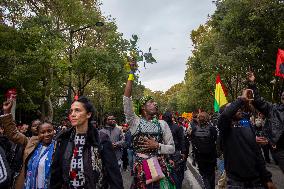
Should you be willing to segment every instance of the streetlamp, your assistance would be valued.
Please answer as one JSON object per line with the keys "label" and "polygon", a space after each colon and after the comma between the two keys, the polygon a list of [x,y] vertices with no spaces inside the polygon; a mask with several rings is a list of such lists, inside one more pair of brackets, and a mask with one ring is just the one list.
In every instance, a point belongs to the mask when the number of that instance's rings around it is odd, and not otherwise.
{"label": "streetlamp", "polygon": [[71,94],[72,96],[72,71],[71,66],[73,62],[73,37],[76,32],[84,30],[88,28],[90,28],[94,26],[99,27],[105,26],[104,25],[104,23],[99,21],[93,25],[89,25],[79,28],[75,30],[71,28],[69,28],[69,40],[70,44],[69,49],[69,62],[70,64],[68,68],[68,77],[69,81],[68,86],[67,102],[69,106],[71,105],[72,101]]}

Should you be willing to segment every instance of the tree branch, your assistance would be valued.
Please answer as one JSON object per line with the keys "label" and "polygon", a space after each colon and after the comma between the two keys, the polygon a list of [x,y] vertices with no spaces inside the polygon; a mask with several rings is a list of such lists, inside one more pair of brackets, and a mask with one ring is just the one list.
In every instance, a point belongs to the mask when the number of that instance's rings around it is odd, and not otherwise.
{"label": "tree branch", "polygon": [[87,85],[87,83],[88,85],[90,81],[94,79],[94,76],[92,77],[91,78],[87,80],[85,84],[83,84],[82,89],[84,89]]}

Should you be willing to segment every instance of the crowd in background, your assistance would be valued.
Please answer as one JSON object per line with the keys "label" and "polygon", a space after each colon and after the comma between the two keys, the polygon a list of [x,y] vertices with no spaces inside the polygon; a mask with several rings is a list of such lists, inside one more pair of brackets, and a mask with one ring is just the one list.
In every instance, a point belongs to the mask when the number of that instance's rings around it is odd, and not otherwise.
{"label": "crowd in background", "polygon": [[[272,175],[266,168],[267,163],[276,163],[283,172],[283,128],[282,121],[284,108],[284,92],[281,98],[282,105],[274,105],[261,98],[254,82],[254,75],[250,74],[248,78],[249,82],[248,86],[238,98],[222,107],[218,113],[210,113],[200,110],[194,112],[191,121],[171,111],[159,112],[156,103],[152,97],[146,96],[140,99],[140,105],[135,112],[131,96],[132,80],[128,80],[123,98],[125,117],[125,122],[118,123],[114,114],[107,114],[104,118],[104,125],[98,126],[93,117],[94,113],[94,108],[88,98],[81,96],[72,103],[68,118],[64,118],[59,126],[55,126],[47,121],[33,120],[30,125],[26,124],[17,125],[11,113],[13,102],[8,100],[3,103],[3,115],[1,115],[0,140],[0,188],[34,188],[38,189],[47,188],[109,188],[116,189],[123,188],[122,172],[126,171],[130,172],[132,182],[131,189],[145,189],[164,188],[181,189],[187,167],[186,163],[189,156],[193,160],[191,165],[196,166],[202,178],[202,187],[207,189],[218,188],[276,188],[272,181]],[[248,93],[254,92],[254,100],[248,99]]]}

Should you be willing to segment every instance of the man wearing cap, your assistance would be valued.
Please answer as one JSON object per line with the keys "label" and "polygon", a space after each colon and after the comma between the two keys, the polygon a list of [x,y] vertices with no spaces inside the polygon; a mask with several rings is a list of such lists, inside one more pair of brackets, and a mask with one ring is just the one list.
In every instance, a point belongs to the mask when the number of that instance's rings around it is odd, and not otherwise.
{"label": "man wearing cap", "polygon": [[[157,104],[152,97],[148,96],[142,97],[139,101],[137,108],[137,113],[134,112],[133,107],[132,96],[131,98],[132,91],[132,87],[134,80],[134,74],[136,62],[130,64],[131,68],[125,90],[123,98],[124,111],[127,123],[129,124],[132,137],[132,144],[135,158],[134,167],[134,181],[131,188],[140,189],[145,188],[147,189],[160,188],[160,185],[166,178],[169,184],[174,185],[173,180],[169,175],[165,159],[160,155],[172,154],[175,152],[175,148],[173,139],[170,128],[166,122],[162,120],[158,120],[156,116],[157,116],[158,110]],[[162,168],[164,174],[167,177],[152,181],[150,181],[146,184],[145,176],[145,172],[142,165],[142,161],[152,157],[158,157],[159,164]]]}

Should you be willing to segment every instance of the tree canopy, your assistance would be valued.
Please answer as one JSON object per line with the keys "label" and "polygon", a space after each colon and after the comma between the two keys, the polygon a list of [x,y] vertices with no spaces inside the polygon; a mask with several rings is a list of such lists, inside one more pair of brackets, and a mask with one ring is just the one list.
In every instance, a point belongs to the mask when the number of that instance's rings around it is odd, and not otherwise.
{"label": "tree canopy", "polygon": [[257,82],[262,94],[267,100],[274,101],[273,96],[277,96],[279,90],[283,88],[283,80],[278,80],[274,87],[270,82],[274,79],[274,76],[277,48],[284,48],[284,11],[283,13],[284,5],[283,1],[277,0],[220,0],[215,2],[217,9],[210,17],[207,22],[191,32],[190,36],[193,43],[192,55],[188,59],[184,82],[182,88],[179,92],[177,104],[183,104],[178,111],[193,111],[199,108],[209,111],[213,110],[215,82],[216,75],[220,74],[222,80],[227,90],[229,101],[235,100],[245,86],[246,72],[251,71],[255,72],[257,78]]}
{"label": "tree canopy", "polygon": [[[5,0],[0,2],[0,87],[2,92],[12,87],[17,88],[17,110],[18,118],[25,119],[21,115],[28,112],[49,120],[58,120],[67,115],[68,103],[67,99],[71,100],[76,95],[84,95],[91,98],[97,109],[96,117],[100,119],[106,112],[113,112],[122,117],[123,111],[121,97],[127,76],[127,71],[125,67],[127,56],[146,63],[153,63],[157,61],[152,57],[151,46],[147,52],[142,52],[137,45],[138,36],[133,35],[131,39],[125,39],[122,33],[118,32],[116,23],[112,18],[103,16],[100,10],[101,2],[96,0],[55,0],[51,1],[33,0]],[[184,112],[193,111],[200,108],[209,111],[213,110],[215,82],[216,75],[220,74],[222,81],[227,89],[229,101],[234,100],[245,86],[245,80],[247,71],[255,71],[262,96],[271,101],[276,101],[279,91],[284,89],[284,81],[279,79],[274,85],[269,82],[274,79],[275,64],[277,49],[284,48],[284,3],[280,0],[216,0],[216,11],[209,17],[207,22],[192,31],[189,36],[193,43],[193,49],[188,59],[183,82],[175,85],[165,92],[148,90],[137,80],[135,81],[134,98],[138,98],[145,94],[153,95],[157,100],[162,111],[169,110]],[[4,99],[4,92],[0,97]]]}
{"label": "tree canopy", "polygon": [[[125,56],[134,48],[138,51],[142,52],[137,46],[138,36],[135,36],[135,41],[124,39],[122,33],[118,32],[116,24],[110,17],[104,17],[100,11],[100,1],[92,0],[56,0],[52,1],[24,0],[6,0],[0,2],[0,43],[0,58],[1,62],[0,81],[1,91],[5,91],[9,88],[14,87],[17,89],[17,103],[18,115],[22,112],[30,112],[50,121],[54,118],[58,120],[65,116],[68,108],[68,103],[67,98],[72,99],[76,95],[84,95],[90,97],[97,108],[98,117],[109,111],[122,115],[123,110],[121,97],[127,76],[124,66],[125,62]],[[148,58],[153,62],[152,55],[145,53],[145,59]],[[142,86],[137,83],[138,88]],[[2,101],[4,97],[2,93]]]}

